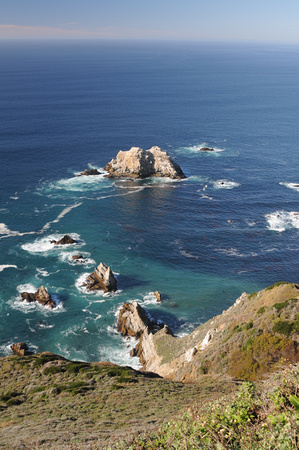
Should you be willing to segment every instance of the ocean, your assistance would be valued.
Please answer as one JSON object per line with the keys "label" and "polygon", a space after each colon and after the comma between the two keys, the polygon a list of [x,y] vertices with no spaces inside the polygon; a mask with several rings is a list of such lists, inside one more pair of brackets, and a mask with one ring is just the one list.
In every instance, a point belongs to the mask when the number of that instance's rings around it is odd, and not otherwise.
{"label": "ocean", "polygon": [[[1,41],[0,46],[0,131],[1,135],[0,264],[0,356],[11,355],[10,344],[25,341],[34,352],[50,351],[74,360],[95,361],[103,360],[139,367],[137,359],[128,356],[135,341],[125,339],[117,333],[117,315],[122,303],[137,300],[156,319],[166,322],[178,336],[183,336],[202,323],[231,306],[244,291],[250,293],[279,281],[298,282],[299,256],[299,47],[290,45],[92,41]],[[77,177],[87,167],[102,169],[121,150],[128,150],[133,146],[148,149],[154,145],[161,147],[180,165],[187,178],[180,181],[165,179],[132,180],[110,179],[103,176]],[[110,294],[87,292],[81,284],[100,262],[107,264],[117,276],[118,292]],[[20,292],[37,290],[43,284],[58,304],[54,310],[20,301]],[[70,234],[79,244],[56,247],[49,241]],[[87,261],[83,264],[73,262],[72,255],[82,253]],[[157,289],[163,296],[162,304],[157,303],[154,294]],[[214,147],[214,152],[204,153],[199,150],[204,146]]]}

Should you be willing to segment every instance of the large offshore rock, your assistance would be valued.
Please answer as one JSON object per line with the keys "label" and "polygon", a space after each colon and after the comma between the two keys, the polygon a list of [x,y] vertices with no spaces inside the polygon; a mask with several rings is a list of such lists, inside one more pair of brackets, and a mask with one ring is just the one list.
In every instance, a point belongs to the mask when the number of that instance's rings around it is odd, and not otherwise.
{"label": "large offshore rock", "polygon": [[24,300],[30,303],[33,302],[38,302],[44,306],[50,307],[51,309],[56,307],[55,303],[43,285],[34,293],[30,293],[26,292],[21,293],[21,300],[24,301]]}
{"label": "large offshore rock", "polygon": [[117,291],[117,282],[112,271],[110,267],[107,267],[104,263],[100,263],[95,269],[93,273],[88,276],[86,281],[83,285],[89,290],[103,290],[104,292]]}
{"label": "large offshore rock", "polygon": [[62,245],[75,244],[79,242],[75,240],[70,236],[68,235],[64,235],[60,240],[57,241],[53,240],[49,242],[56,244],[54,245]]}
{"label": "large offshore rock", "polygon": [[119,151],[116,158],[112,160],[106,165],[105,170],[109,172],[109,177],[129,177],[136,178],[159,177],[169,177],[173,179],[183,179],[185,176],[179,165],[175,163],[169,155],[158,147],[155,146],[148,150],[144,150],[138,147],[133,147],[128,151]]}

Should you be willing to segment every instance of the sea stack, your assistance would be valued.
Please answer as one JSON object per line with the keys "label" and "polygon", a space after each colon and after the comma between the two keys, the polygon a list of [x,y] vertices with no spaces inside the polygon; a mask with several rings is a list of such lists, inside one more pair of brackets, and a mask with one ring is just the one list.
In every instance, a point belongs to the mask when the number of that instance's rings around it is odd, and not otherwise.
{"label": "sea stack", "polygon": [[83,285],[89,290],[102,290],[105,292],[117,291],[117,283],[113,273],[110,267],[107,267],[104,263],[100,263],[95,269],[93,273],[88,276],[86,281]]}
{"label": "sea stack", "polygon": [[56,307],[55,303],[43,285],[34,293],[30,293],[26,292],[21,293],[21,301],[26,301],[30,303],[33,302],[37,302],[52,309]]}
{"label": "sea stack", "polygon": [[128,151],[119,151],[116,158],[111,160],[106,166],[105,169],[109,173],[108,177],[121,177],[142,178],[140,179],[151,177],[168,177],[172,179],[181,179],[186,178],[182,170],[179,165],[175,163],[169,155],[158,147],[155,146],[148,150],[144,150],[138,147],[133,147]]}

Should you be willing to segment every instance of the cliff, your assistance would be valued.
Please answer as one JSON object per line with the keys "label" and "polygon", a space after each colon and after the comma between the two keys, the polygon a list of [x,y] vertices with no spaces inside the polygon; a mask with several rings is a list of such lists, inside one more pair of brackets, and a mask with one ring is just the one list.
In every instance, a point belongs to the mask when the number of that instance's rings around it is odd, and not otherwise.
{"label": "cliff", "polygon": [[[156,329],[152,326],[145,325],[143,330],[138,333],[139,340],[135,353],[139,357],[144,369],[158,374],[171,380],[187,382],[199,382],[208,374],[215,376],[228,376],[245,380],[255,380],[276,369],[287,361],[291,363],[299,360],[299,310],[298,305],[299,285],[282,282],[267,288],[257,293],[248,294],[243,293],[229,309],[200,326],[189,335],[181,338],[174,337],[167,327]],[[131,308],[135,309],[132,302]]]}

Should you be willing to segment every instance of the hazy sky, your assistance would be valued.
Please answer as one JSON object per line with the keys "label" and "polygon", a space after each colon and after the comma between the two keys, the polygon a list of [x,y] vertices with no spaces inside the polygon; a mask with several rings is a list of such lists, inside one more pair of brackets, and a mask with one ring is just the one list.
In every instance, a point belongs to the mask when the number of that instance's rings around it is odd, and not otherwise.
{"label": "hazy sky", "polygon": [[93,38],[160,39],[175,40],[180,39],[246,41],[289,42],[299,43],[299,0],[146,0],[0,0],[0,38]]}

